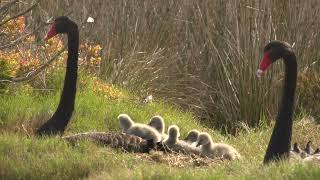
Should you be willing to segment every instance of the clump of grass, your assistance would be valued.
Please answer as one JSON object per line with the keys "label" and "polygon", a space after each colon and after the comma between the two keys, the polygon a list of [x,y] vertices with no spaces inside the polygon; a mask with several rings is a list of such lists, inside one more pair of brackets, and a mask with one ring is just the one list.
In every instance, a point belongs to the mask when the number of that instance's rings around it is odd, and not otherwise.
{"label": "clump of grass", "polygon": [[[167,125],[176,124],[180,126],[186,125],[191,126],[200,126],[196,120],[192,117],[191,113],[185,113],[174,106],[164,102],[159,101],[146,104],[141,102],[139,98],[134,94],[110,85],[101,81],[97,82],[98,81],[95,77],[84,72],[80,73],[78,90],[76,100],[75,110],[69,127],[66,133],[73,132],[71,133],[96,130],[103,131],[107,129],[113,131],[120,130],[117,116],[122,113],[126,113],[130,115],[134,121],[139,122],[147,123],[152,116],[157,115],[163,116]],[[28,133],[32,133],[31,131],[47,120],[55,110],[60,97],[61,88],[64,76],[63,73],[55,73],[48,81],[61,82],[56,84],[50,84],[52,90],[48,91],[41,91],[30,87],[26,92],[25,85],[11,87],[12,90],[0,97],[0,131],[16,131],[25,133],[26,129]],[[182,127],[182,133],[185,133],[191,129]],[[106,91],[97,89],[101,87],[108,87]]]}
{"label": "clump of grass", "polygon": [[[231,162],[227,161],[206,161],[187,156],[164,156],[153,154],[131,154],[106,147],[101,147],[95,144],[84,141],[72,146],[58,137],[48,138],[39,138],[32,135],[27,127],[27,134],[20,126],[47,117],[54,110],[60,95],[59,89],[43,93],[31,90],[24,93],[16,86],[14,91],[0,97],[0,110],[2,125],[0,129],[0,176],[9,179],[29,178],[34,179],[44,178],[49,179],[76,179],[80,178],[97,179],[142,178],[146,179],[165,178],[191,179],[198,178],[216,178],[225,179],[254,178],[275,179],[300,177],[305,178],[316,178],[320,176],[317,166],[310,164],[289,164],[285,162],[264,167],[261,165],[267,144],[271,134],[271,128],[260,128],[256,129],[246,128],[238,132],[238,136],[223,136],[217,132],[201,126],[191,113],[182,111],[175,106],[161,101],[156,101],[146,104],[139,101],[129,92],[123,91],[130,96],[115,98],[107,98],[103,95],[95,92],[93,86],[95,81],[92,76],[80,72],[80,78],[84,81],[78,91],[76,102],[76,111],[65,134],[70,134],[88,131],[120,131],[119,123],[116,118],[121,113],[128,113],[135,121],[145,123],[154,115],[160,115],[164,117],[167,125],[177,124],[182,132],[181,138],[185,137],[185,133],[191,129],[198,129],[202,131],[207,131],[212,135],[214,142],[223,142],[231,144],[241,153],[243,160]],[[320,131],[313,121],[303,120],[298,120],[294,126],[293,141],[303,145],[310,139],[316,144],[320,144],[318,139]],[[58,79],[63,79],[63,75],[59,75]]]}
{"label": "clump of grass", "polygon": [[[309,65],[318,59],[320,43],[319,38],[318,10],[320,6],[319,2],[305,2],[294,0],[290,3],[273,4],[266,0],[257,2],[253,0],[232,3],[228,1],[212,0],[201,1],[191,0],[186,2],[169,0],[165,0],[161,2],[143,2],[124,0],[117,2],[95,2],[62,0],[58,1],[48,0],[39,4],[40,9],[25,18],[32,24],[37,24],[49,14],[56,16],[63,14],[69,14],[70,8],[74,10],[70,17],[80,24],[88,17],[94,17],[96,21],[90,24],[86,24],[81,27],[81,43],[99,45],[95,54],[101,63],[95,64],[88,71],[99,76],[103,80],[135,92],[140,98],[151,94],[156,98],[160,98],[180,106],[185,110],[191,111],[207,126],[214,127],[225,133],[236,134],[243,124],[249,127],[257,127],[262,123],[270,124],[272,118],[276,111],[276,106],[280,92],[273,87],[270,75],[261,82],[255,76],[255,72],[262,54],[263,47],[269,41],[275,39],[287,41],[295,49],[300,68]],[[88,63],[93,55],[87,51],[80,51],[80,64]],[[274,66],[272,74],[277,76],[282,69]],[[268,116],[267,122],[261,122],[261,116]],[[319,72],[318,63],[313,71]]]}
{"label": "clump of grass", "polygon": [[[101,149],[93,144],[88,142],[83,142],[79,143],[74,146],[71,146],[59,138],[36,138],[34,137],[28,138],[22,135],[7,133],[1,133],[0,140],[1,147],[0,148],[1,155],[0,172],[0,177],[7,179],[37,179],[41,178],[50,179],[64,179],[83,178],[88,176],[93,172],[98,171],[102,169],[107,170],[111,167],[118,169],[121,167],[115,162],[118,160],[120,161],[125,159],[128,161],[133,158],[128,157],[126,154],[108,149]],[[112,158],[116,152],[117,154],[117,158]]]}
{"label": "clump of grass", "polygon": [[298,78],[298,88],[297,86],[298,92],[298,101],[297,105],[298,111],[301,111],[312,116],[317,120],[320,118],[320,88],[320,73],[313,68],[311,67],[312,68],[308,68],[301,72]]}
{"label": "clump of grass", "polygon": [[[72,175],[78,176],[88,174],[89,170],[88,165],[85,160],[86,158],[77,155],[76,151],[81,151],[81,147],[80,147],[74,151],[67,148],[67,144],[61,142],[55,139],[46,139],[40,140],[34,139],[30,139],[25,136],[21,136],[13,134],[1,134],[0,142],[2,146],[0,150],[2,155],[1,158],[1,177],[12,178],[28,178],[33,179],[38,177],[50,178],[50,176],[54,176],[57,178],[64,174],[72,177]],[[65,159],[70,158],[75,160],[73,162],[69,161],[65,161]],[[77,171],[76,171],[71,168],[72,166],[76,167]],[[82,165],[78,162],[83,161]],[[60,166],[63,162],[64,166]],[[42,163],[46,161],[48,163]],[[68,165],[70,167],[67,169]]]}

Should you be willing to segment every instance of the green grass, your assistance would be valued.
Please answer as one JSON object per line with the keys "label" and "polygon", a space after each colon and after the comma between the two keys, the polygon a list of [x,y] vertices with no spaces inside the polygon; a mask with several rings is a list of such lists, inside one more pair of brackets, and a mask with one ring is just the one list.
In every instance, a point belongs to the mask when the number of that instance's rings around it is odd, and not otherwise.
{"label": "green grass", "polygon": [[[194,128],[204,131],[208,131],[216,142],[222,141],[230,144],[238,150],[244,158],[240,161],[228,162],[218,162],[209,166],[195,166],[191,165],[184,167],[171,166],[166,163],[143,159],[139,155],[126,153],[106,147],[101,147],[88,142],[81,142],[72,147],[58,137],[42,138],[37,138],[32,135],[32,129],[40,123],[46,120],[55,109],[60,96],[59,89],[47,92],[37,91],[25,86],[11,87],[9,93],[0,95],[0,179],[77,179],[81,178],[96,179],[121,179],[125,178],[136,179],[320,179],[320,169],[318,165],[312,164],[293,163],[283,162],[266,166],[262,165],[263,156],[271,133],[272,127],[253,129],[244,128],[237,137],[226,137],[215,131],[203,126],[188,112],[184,112],[169,104],[158,101],[148,104],[144,104],[132,93],[123,91],[126,96],[120,99],[113,99],[93,91],[92,76],[81,75],[76,102],[76,109],[66,134],[71,134],[88,131],[120,131],[117,116],[121,113],[127,113],[137,122],[147,123],[154,114],[163,116],[167,125],[176,124],[181,128],[183,138],[189,130]],[[307,120],[305,115],[300,115],[295,123],[293,140],[304,144],[309,139],[320,146],[320,135],[319,126]],[[56,83],[58,84],[62,82],[61,76]]]}

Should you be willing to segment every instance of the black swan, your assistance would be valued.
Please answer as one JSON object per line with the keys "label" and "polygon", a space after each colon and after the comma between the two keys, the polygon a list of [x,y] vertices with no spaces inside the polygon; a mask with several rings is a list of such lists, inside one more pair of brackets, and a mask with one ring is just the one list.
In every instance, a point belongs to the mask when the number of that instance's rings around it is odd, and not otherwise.
{"label": "black swan", "polygon": [[[36,134],[40,136],[45,135],[53,135],[58,134],[62,135],[72,115],[74,108],[76,91],[78,62],[79,38],[79,32],[77,24],[69,19],[68,17],[62,16],[57,18],[56,18],[52,25],[50,30],[45,38],[47,40],[53,37],[58,34],[62,33],[67,34],[68,40],[68,55],[65,79],[64,84],[59,104],[57,110],[49,120],[36,130]],[[114,148],[120,148],[130,152],[148,152],[153,149],[162,150],[162,145],[158,143],[154,143],[153,139],[149,140],[145,140],[139,137],[127,134],[121,133],[95,132],[85,132],[87,133],[82,133],[63,137],[61,138],[69,142],[74,143],[80,140],[86,140],[94,142],[100,144],[105,145],[109,145]]]}
{"label": "black swan", "polygon": [[58,34],[62,33],[67,34],[68,40],[68,55],[66,71],[63,90],[61,96],[59,104],[57,109],[51,118],[45,123],[37,129],[36,134],[41,136],[42,135],[48,135],[63,134],[64,131],[72,115],[74,108],[76,91],[77,79],[78,60],[79,40],[79,32],[77,24],[69,19],[68,17],[63,16],[56,18],[52,25],[50,30],[45,38],[47,40],[53,37]]}
{"label": "black swan", "polygon": [[288,158],[290,150],[291,145],[292,129],[292,119],[294,107],[295,93],[297,74],[297,63],[295,54],[292,48],[288,43],[280,41],[272,41],[266,45],[264,49],[264,55],[262,60],[257,71],[257,76],[259,77],[267,70],[270,65],[279,59],[283,59],[285,67],[285,76],[282,97],[276,121],[274,128],[264,159],[264,163],[267,163],[271,161],[277,161],[283,158]]}

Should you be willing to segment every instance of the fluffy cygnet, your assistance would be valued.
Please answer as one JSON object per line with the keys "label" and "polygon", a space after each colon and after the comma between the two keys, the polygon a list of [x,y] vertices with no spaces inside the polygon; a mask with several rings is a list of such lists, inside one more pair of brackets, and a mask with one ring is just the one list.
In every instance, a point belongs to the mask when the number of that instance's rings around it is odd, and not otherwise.
{"label": "fluffy cygnet", "polygon": [[169,135],[165,134],[164,130],[165,132],[165,124],[164,119],[160,116],[153,116],[150,120],[148,125],[156,129],[162,136],[162,140],[164,140],[168,138],[168,136]]}
{"label": "fluffy cygnet", "polygon": [[155,129],[152,127],[148,125],[139,123],[135,123],[127,114],[120,114],[118,117],[120,124],[123,133],[125,133],[137,136],[147,140],[153,139],[154,143],[160,142],[162,138],[161,134]]}
{"label": "fluffy cygnet", "polygon": [[239,153],[236,149],[229,145],[224,143],[213,143],[211,136],[207,133],[203,132],[205,133],[200,133],[198,138],[197,145],[198,146],[203,145],[199,148],[201,149],[201,154],[211,158],[221,158],[231,160],[233,160],[241,158],[241,157]]}
{"label": "fluffy cygnet", "polygon": [[194,146],[196,146],[198,137],[199,137],[200,132],[198,130],[194,129],[192,130],[190,130],[187,135],[187,137],[183,140],[186,141],[188,143],[189,143]]}
{"label": "fluffy cygnet", "polygon": [[179,127],[175,125],[171,125],[168,129],[168,137],[164,142],[164,144],[168,146],[169,148],[170,149],[176,152],[181,152],[187,154],[193,154],[200,155],[200,148],[198,148],[184,141],[182,141],[178,139],[180,135],[179,128]]}

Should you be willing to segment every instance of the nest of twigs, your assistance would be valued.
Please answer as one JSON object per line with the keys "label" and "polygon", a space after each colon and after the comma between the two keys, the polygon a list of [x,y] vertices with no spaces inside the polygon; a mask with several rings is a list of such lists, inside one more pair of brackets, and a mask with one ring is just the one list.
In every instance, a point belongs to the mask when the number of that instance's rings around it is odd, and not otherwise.
{"label": "nest of twigs", "polygon": [[159,151],[153,151],[149,154],[145,154],[140,153],[136,155],[138,159],[145,160],[153,162],[162,163],[169,165],[169,166],[185,168],[183,167],[209,167],[213,165],[215,166],[218,164],[220,164],[224,161],[220,158],[216,158],[214,159],[206,157],[201,157],[197,155],[190,154],[174,153],[176,152],[170,153],[166,153]]}

